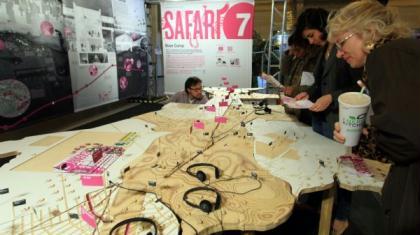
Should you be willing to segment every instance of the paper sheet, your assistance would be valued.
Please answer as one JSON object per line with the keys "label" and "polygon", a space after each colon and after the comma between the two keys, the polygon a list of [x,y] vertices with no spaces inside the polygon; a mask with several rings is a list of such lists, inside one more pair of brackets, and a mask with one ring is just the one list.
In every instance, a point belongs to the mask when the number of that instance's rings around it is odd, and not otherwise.
{"label": "paper sheet", "polygon": [[309,100],[295,100],[294,98],[282,95],[281,98],[283,103],[289,107],[289,108],[298,109],[306,109],[310,108],[313,104],[314,103]]}

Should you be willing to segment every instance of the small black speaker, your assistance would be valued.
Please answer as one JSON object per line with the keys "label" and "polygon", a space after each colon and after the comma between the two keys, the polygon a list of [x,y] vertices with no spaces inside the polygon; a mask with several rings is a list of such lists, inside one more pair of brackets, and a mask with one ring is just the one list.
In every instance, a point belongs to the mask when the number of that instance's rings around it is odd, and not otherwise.
{"label": "small black speaker", "polygon": [[206,179],[206,175],[203,171],[199,170],[196,172],[196,177],[202,182],[204,182]]}
{"label": "small black speaker", "polygon": [[199,208],[204,212],[209,213],[212,211],[212,204],[207,200],[202,200],[199,204]]}

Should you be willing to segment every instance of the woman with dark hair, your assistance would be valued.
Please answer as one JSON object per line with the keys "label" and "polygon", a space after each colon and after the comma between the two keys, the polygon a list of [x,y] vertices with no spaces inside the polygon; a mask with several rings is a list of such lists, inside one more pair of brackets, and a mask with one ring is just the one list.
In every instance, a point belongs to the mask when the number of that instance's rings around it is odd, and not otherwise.
{"label": "woman with dark hair", "polygon": [[[309,110],[312,111],[312,129],[316,132],[331,139],[333,138],[334,123],[338,121],[338,96],[345,92],[358,90],[357,81],[362,75],[362,70],[358,70],[352,69],[344,60],[336,58],[335,54],[337,50],[334,44],[327,41],[328,35],[326,29],[328,21],[328,12],[320,8],[309,8],[298,17],[296,29],[302,36],[308,40],[310,44],[316,45],[322,47],[322,52],[318,59],[314,72],[315,82],[306,92],[299,93],[295,98],[298,100],[303,99],[309,99],[315,103]],[[335,216],[333,226],[333,230],[335,234],[342,234],[348,225],[348,218],[350,213],[351,193],[343,189],[338,189],[337,204],[335,207]]]}
{"label": "woman with dark hair", "polygon": [[310,109],[312,112],[312,127],[314,131],[331,139],[333,136],[334,123],[338,120],[338,96],[345,92],[358,90],[356,81],[361,77],[362,71],[351,69],[349,65],[342,60],[335,57],[336,48],[326,40],[328,35],[325,29],[328,19],[328,12],[320,8],[309,8],[302,13],[298,18],[296,32],[300,34],[309,41],[310,44],[322,47],[322,53],[318,58],[314,73],[315,83],[305,92],[297,94],[296,99],[309,99],[315,103]]}

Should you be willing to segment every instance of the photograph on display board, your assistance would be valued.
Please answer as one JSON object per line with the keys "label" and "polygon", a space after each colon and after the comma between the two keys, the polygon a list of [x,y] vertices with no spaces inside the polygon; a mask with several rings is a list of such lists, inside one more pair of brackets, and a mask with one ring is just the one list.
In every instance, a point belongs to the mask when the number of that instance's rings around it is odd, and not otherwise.
{"label": "photograph on display board", "polygon": [[76,112],[113,102],[118,100],[117,69],[116,64],[115,43],[113,39],[113,25],[114,19],[111,0],[93,0],[89,1],[73,0],[63,0],[63,13],[65,21],[66,37],[69,48],[69,52],[70,70],[73,92],[78,94],[74,96],[74,109]]}
{"label": "photograph on display board", "polygon": [[112,0],[113,10],[115,22],[114,29],[117,57],[117,72],[119,95],[119,99],[134,97],[147,97],[148,85],[147,59],[148,51],[147,53],[149,40],[146,35],[146,25],[144,5],[144,1],[134,0],[121,1],[119,0]]}
{"label": "photograph on display board", "polygon": [[71,68],[73,88],[73,92],[85,85],[87,81],[95,80],[94,84],[84,90],[84,96],[75,97],[74,106],[76,112],[120,99],[136,96],[147,96],[147,69],[146,63],[147,55],[144,49],[146,29],[144,6],[144,0],[122,0],[92,1],[65,0],[63,10],[66,19],[65,23],[71,33],[69,40]]}
{"label": "photograph on display board", "polygon": [[[68,60],[64,38],[64,21],[61,11],[61,2],[54,0],[24,0],[18,1],[6,0],[0,2],[0,46],[0,115],[1,131],[6,131],[30,124],[37,120],[44,119],[73,111],[71,95],[72,91],[69,73]],[[58,102],[62,97],[66,98]]]}

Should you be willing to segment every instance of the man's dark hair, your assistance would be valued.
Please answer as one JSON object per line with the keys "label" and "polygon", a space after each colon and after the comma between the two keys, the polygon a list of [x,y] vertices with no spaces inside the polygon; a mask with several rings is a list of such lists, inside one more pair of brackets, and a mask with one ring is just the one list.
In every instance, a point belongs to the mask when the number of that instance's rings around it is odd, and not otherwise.
{"label": "man's dark hair", "polygon": [[327,34],[326,29],[328,18],[329,13],[325,9],[319,8],[309,8],[300,14],[297,20],[296,27],[296,33],[302,35],[303,31],[306,29],[315,29],[323,33],[321,39],[326,40],[328,35]]}
{"label": "man's dark hair", "polygon": [[185,85],[185,91],[188,95],[188,88],[190,88],[195,85],[199,83],[202,83],[201,79],[197,78],[199,77],[191,76],[193,77],[190,77],[186,80]]}

